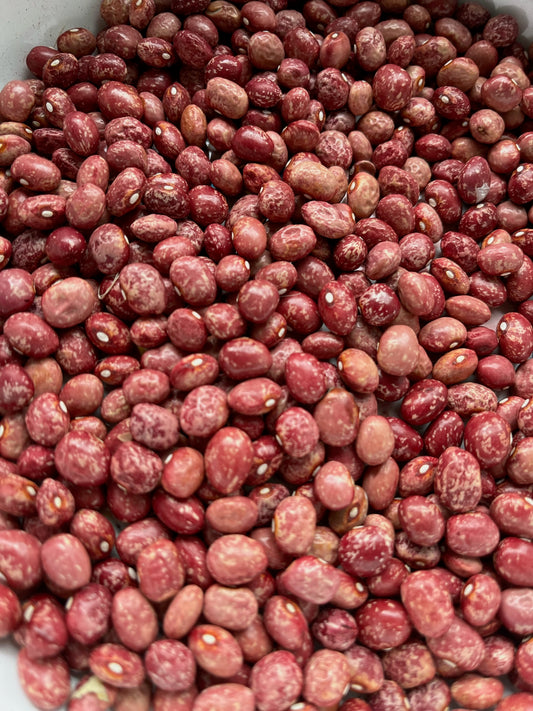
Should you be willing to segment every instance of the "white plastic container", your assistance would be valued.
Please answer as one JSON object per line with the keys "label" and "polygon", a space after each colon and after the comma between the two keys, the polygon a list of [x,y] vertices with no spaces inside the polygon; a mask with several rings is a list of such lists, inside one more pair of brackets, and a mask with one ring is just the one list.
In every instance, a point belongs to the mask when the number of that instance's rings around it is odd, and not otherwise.
{"label": "white plastic container", "polygon": [[[2,59],[0,63],[0,89],[8,80],[29,77],[25,62],[25,56],[34,45],[55,46],[56,37],[67,29],[81,26],[96,32],[103,26],[99,14],[100,0],[43,0],[39,2],[32,0],[2,0],[0,14],[0,43]],[[7,711],[35,711],[35,707],[29,701],[22,691],[18,681],[16,664],[17,650],[12,641],[0,640],[0,709]],[[486,0],[485,5],[493,14],[498,11],[513,14],[518,20],[521,30],[521,38],[525,43],[533,41],[533,0],[516,0],[512,4],[503,0]]]}

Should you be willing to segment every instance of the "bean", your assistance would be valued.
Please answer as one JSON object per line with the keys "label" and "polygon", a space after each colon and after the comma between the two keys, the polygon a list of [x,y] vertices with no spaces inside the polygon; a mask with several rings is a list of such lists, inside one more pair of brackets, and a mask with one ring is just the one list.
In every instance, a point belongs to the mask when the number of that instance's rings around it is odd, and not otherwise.
{"label": "bean", "polygon": [[239,630],[246,629],[256,617],[258,609],[257,601],[252,591],[247,588],[228,588],[214,584],[208,588],[204,597],[203,613],[209,623],[218,625],[230,630]]}
{"label": "bean", "polygon": [[304,497],[288,497],[280,502],[276,508],[273,521],[273,529],[276,541],[282,550],[293,555],[302,555],[307,551],[311,544],[314,536],[316,524],[316,514],[312,503]]}
{"label": "bean", "polygon": [[111,610],[111,618],[114,628],[121,643],[134,652],[144,651],[155,639],[157,635],[157,620],[155,612],[146,598],[136,588],[128,587],[116,592],[113,598]]}
{"label": "bean", "polygon": [[[259,708],[264,709],[275,708],[276,706],[289,705],[295,702],[300,695],[303,685],[303,674],[292,653],[280,650],[268,654],[253,667],[251,679],[251,687]],[[271,682],[274,677],[276,683]]]}
{"label": "bean", "polygon": [[[481,497],[481,483],[479,463],[473,455],[456,447],[450,447],[440,455],[434,482],[435,490],[440,500],[446,507],[455,512],[467,511],[478,504]],[[462,483],[458,486],[458,466],[461,472],[460,477]]]}
{"label": "bean", "polygon": [[42,566],[40,556],[40,543],[34,536],[24,531],[12,530],[2,530],[0,534],[2,542],[3,554],[0,560],[0,570],[7,583],[15,592],[29,590],[35,586],[42,579]]}
{"label": "bean", "polygon": [[0,597],[3,614],[2,619],[1,636],[5,637],[14,631],[19,626],[22,616],[22,609],[19,600],[13,591],[5,585],[2,585],[0,589],[1,598]]}
{"label": "bean", "polygon": [[218,582],[223,585],[236,585],[250,582],[253,578],[264,570],[266,566],[266,556],[261,544],[241,534],[226,534],[214,542],[209,549],[206,560],[209,571]]}
{"label": "bean", "polygon": [[222,493],[227,494],[237,490],[247,477],[252,463],[253,451],[250,438],[244,432],[232,427],[226,427],[219,430],[212,437],[206,449],[205,456],[205,469],[207,479],[214,488]]}
{"label": "bean", "polygon": [[282,575],[283,583],[289,593],[297,594],[300,599],[307,602],[318,604],[322,604],[332,600],[338,587],[339,582],[332,567],[327,563],[313,556],[302,556],[287,567]]}
{"label": "bean", "polygon": [[201,588],[196,585],[187,585],[180,589],[171,601],[165,613],[163,620],[163,629],[166,636],[173,639],[178,639],[186,636],[196,623],[200,615],[203,604],[203,592]]}
{"label": "bean", "polygon": [[[446,632],[438,638],[428,638],[428,645],[433,654],[442,659],[445,658],[467,671],[475,670],[480,662],[484,652],[483,640],[475,630],[460,619],[456,617]],[[468,646],[463,645],[468,641]]]}
{"label": "bean", "polygon": [[[381,416],[377,415],[370,415],[363,419],[360,425],[356,441],[356,452],[360,459],[369,465],[374,466],[382,464],[390,457],[394,448],[394,436],[387,420]],[[381,444],[376,448],[376,440]]]}
{"label": "bean", "polygon": [[109,629],[112,598],[111,592],[103,585],[96,583],[89,583],[88,585],[77,591],[67,603],[68,608],[65,620],[69,634],[81,644],[93,645],[100,641],[104,635]]}
{"label": "bean", "polygon": [[144,678],[144,671],[141,659],[138,655],[119,644],[107,643],[95,647],[90,655],[89,662],[91,670],[100,680],[108,684],[122,688],[136,688]]}
{"label": "bean", "polygon": [[17,663],[18,674],[23,690],[33,704],[39,708],[50,709],[57,708],[62,705],[68,700],[70,693],[70,678],[68,664],[60,657],[44,660],[30,660],[26,649],[22,649],[19,653]]}
{"label": "bean", "polygon": [[254,703],[253,692],[247,687],[241,684],[229,682],[216,684],[200,692],[194,701],[194,708],[198,711],[211,711],[221,699],[225,704],[230,704],[240,711],[252,711]]}
{"label": "bean", "polygon": [[350,676],[348,663],[340,652],[324,649],[313,653],[304,670],[304,678],[303,695],[308,702],[324,705],[338,703],[342,697]]}
{"label": "bean", "polygon": [[529,542],[513,537],[508,537],[499,543],[494,555],[495,567],[498,573],[510,584],[516,586],[529,586],[527,572],[518,569],[512,570],[509,564],[512,557],[519,561],[527,560],[530,553],[530,549]]}
{"label": "bean", "polygon": [[231,633],[216,625],[202,624],[195,627],[188,636],[188,645],[193,654],[197,664],[207,671],[223,678],[230,678],[239,670],[242,664],[242,653],[235,639]]}
{"label": "bean", "polygon": [[371,693],[376,691],[382,686],[384,679],[383,669],[379,657],[369,649],[361,645],[354,644],[345,651],[345,657],[348,662],[350,670],[350,686],[352,690],[361,693]]}
{"label": "bean", "polygon": [[89,283],[78,277],[69,277],[52,285],[45,291],[42,297],[42,307],[44,320],[52,327],[66,329],[80,324],[87,319],[94,309],[96,298],[94,291]]}
{"label": "bean", "polygon": [[94,435],[81,431],[71,431],[65,433],[57,444],[55,452],[55,464],[57,469],[66,480],[78,485],[96,485],[106,482],[109,473],[110,453],[105,444]]}
{"label": "bean", "polygon": [[417,545],[426,546],[434,545],[440,541],[445,531],[445,520],[436,503],[423,496],[414,494],[409,496],[401,501],[398,509],[399,521],[411,540]]}
{"label": "bean", "polygon": [[80,541],[70,534],[66,533],[58,533],[44,542],[41,548],[41,557],[44,574],[50,581],[60,589],[71,592],[84,586],[90,581],[91,571],[91,565],[88,553]]}
{"label": "bean", "polygon": [[497,705],[498,711],[509,711],[513,707],[517,708],[518,711],[520,711],[520,705],[522,708],[526,708],[527,704],[531,702],[533,696],[527,692],[518,692],[502,699]]}
{"label": "bean", "polygon": [[182,588],[185,577],[185,572],[177,551],[175,547],[170,541],[158,540],[146,546],[138,555],[136,564],[140,590],[150,600],[154,602],[161,602],[174,596]]}
{"label": "bean", "polygon": [[351,574],[360,577],[366,577],[376,574],[384,570],[392,554],[392,541],[382,530],[374,526],[369,525],[350,529],[341,539],[339,550],[339,556],[342,566]]}
{"label": "bean", "polygon": [[80,540],[86,548],[92,560],[100,560],[106,558],[114,543],[116,538],[114,530],[108,520],[103,515],[96,511],[80,508],[76,512],[70,521],[70,532]]}
{"label": "bean", "polygon": [[359,629],[359,640],[365,646],[373,650],[382,650],[402,645],[408,638],[411,631],[411,625],[404,608],[401,603],[390,599],[383,598],[367,601],[356,613],[356,619]]}
{"label": "bean", "polygon": [[[404,688],[409,688],[422,685],[415,682],[429,683],[436,672],[433,660],[429,651],[425,645],[420,643],[415,642],[403,645],[387,652],[384,657],[384,663],[387,675],[389,677]],[[416,661],[416,672],[410,671],[405,671],[404,662]],[[406,666],[409,670],[410,665]]]}
{"label": "bean", "polygon": [[408,375],[414,368],[418,359],[418,352],[416,344],[416,335],[412,329],[408,326],[398,325],[393,325],[388,327],[381,337],[379,343],[377,357],[377,361],[381,368],[387,373],[394,376]]}
{"label": "bean", "polygon": [[415,571],[404,580],[401,586],[401,595],[402,601],[408,613],[410,620],[419,633],[428,638],[437,638],[444,634],[450,627],[454,618],[454,612],[452,602],[448,592],[441,587],[438,579],[432,571]]}

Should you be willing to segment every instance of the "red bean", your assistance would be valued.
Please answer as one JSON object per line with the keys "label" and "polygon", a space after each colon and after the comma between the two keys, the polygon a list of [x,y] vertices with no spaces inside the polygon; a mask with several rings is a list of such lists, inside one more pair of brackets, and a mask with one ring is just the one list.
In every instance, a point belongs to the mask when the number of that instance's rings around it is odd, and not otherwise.
{"label": "red bean", "polygon": [[141,659],[138,655],[119,644],[107,643],[95,647],[90,654],[89,662],[91,670],[100,680],[112,686],[117,686],[123,688],[134,688],[140,684],[144,678],[144,671]]}
{"label": "red bean", "polygon": [[411,541],[418,545],[429,546],[436,544],[441,540],[445,530],[445,520],[440,510],[435,502],[431,501],[427,498],[419,495],[411,495],[401,501],[398,510],[399,519],[403,529],[406,531]]}
{"label": "red bean", "polygon": [[0,559],[0,570],[7,583],[15,592],[30,590],[42,579],[42,568],[40,556],[40,543],[34,536],[24,531],[6,529],[0,532],[3,553]]}
{"label": "red bean", "polygon": [[58,588],[67,592],[71,592],[84,586],[90,581],[91,567],[89,556],[81,542],[69,533],[59,533],[45,541],[41,549],[41,557],[44,573],[48,580]]}
{"label": "red bean", "polygon": [[[151,680],[158,688],[168,691],[184,691],[192,685],[196,669],[195,662],[191,651],[182,643],[176,640],[164,639],[153,642],[146,651],[144,659],[147,673]],[[168,669],[173,669],[170,674]]]}
{"label": "red bean", "polygon": [[188,645],[192,652],[198,665],[207,671],[225,679],[231,677],[240,669],[242,662],[242,653],[234,637],[226,630],[216,625],[205,624],[196,626],[188,636]]}
{"label": "red bean", "polygon": [[395,600],[383,598],[368,601],[356,612],[356,619],[359,629],[359,641],[364,645],[376,651],[399,646],[407,640],[411,631],[411,624],[401,603]]}
{"label": "red bean", "polygon": [[266,568],[266,556],[263,550],[262,545],[241,534],[227,534],[216,540],[211,546],[207,555],[207,562],[208,568],[217,581],[224,585],[235,585],[249,582]]}
{"label": "red bean", "polygon": [[68,666],[64,659],[58,656],[48,660],[30,660],[26,649],[22,649],[19,654],[17,665],[19,678],[23,689],[32,703],[39,708],[57,708],[68,701],[70,693],[70,679]]}
{"label": "red bean", "polygon": [[[480,465],[473,455],[456,447],[449,447],[439,458],[439,463],[435,477],[435,490],[441,501],[446,507],[455,512],[466,511],[472,508],[479,502],[481,495]],[[461,483],[459,486],[458,476],[460,475]],[[457,474],[460,467],[461,475]]]}
{"label": "red bean", "polygon": [[253,451],[251,440],[246,433],[233,427],[223,427],[216,432],[211,439],[206,449],[204,458],[206,477],[210,484],[221,493],[227,494],[237,491],[247,478],[252,463]]}

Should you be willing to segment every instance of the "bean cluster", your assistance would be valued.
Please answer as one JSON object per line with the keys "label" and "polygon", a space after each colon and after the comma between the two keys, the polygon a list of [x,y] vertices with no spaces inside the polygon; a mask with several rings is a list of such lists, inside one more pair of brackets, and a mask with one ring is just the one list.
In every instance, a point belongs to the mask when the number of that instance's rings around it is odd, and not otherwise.
{"label": "bean cluster", "polygon": [[[443,711],[447,708],[533,710],[533,172],[533,49],[520,45],[515,17],[489,14],[478,2],[387,0],[266,0],[101,0],[102,31],[74,28],[60,34],[55,47],[37,46],[26,56],[32,78],[9,80],[0,93],[0,633],[19,644],[20,685],[38,709],[84,711]],[[504,676],[515,690],[504,698]]]}

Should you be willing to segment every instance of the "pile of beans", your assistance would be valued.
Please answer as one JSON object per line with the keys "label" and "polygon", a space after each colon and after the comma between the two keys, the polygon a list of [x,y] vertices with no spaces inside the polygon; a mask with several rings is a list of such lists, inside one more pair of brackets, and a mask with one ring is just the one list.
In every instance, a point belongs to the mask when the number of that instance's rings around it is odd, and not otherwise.
{"label": "pile of beans", "polygon": [[[85,711],[443,711],[447,708],[533,710],[533,227],[533,49],[520,46],[515,18],[451,0],[307,1],[101,0],[103,28],[97,35],[82,27],[62,32],[55,47],[37,46],[26,57],[33,78],[9,81],[0,91],[0,630],[20,645],[18,668],[22,687],[37,708]],[[504,698],[504,677],[515,690]]]}

